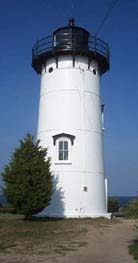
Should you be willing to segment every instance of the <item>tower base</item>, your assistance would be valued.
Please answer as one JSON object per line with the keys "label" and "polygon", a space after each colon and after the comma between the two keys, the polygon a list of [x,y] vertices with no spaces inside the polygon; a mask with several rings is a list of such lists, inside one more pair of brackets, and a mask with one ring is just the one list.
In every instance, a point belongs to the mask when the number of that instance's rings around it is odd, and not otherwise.
{"label": "tower base", "polygon": [[100,217],[104,218],[111,219],[112,213],[96,213],[84,215],[85,214],[66,214],[62,215],[58,214],[47,213],[45,209],[41,212],[42,213],[37,214],[37,216],[42,218],[46,217],[51,218],[66,218],[64,219],[69,218],[102,218]]}

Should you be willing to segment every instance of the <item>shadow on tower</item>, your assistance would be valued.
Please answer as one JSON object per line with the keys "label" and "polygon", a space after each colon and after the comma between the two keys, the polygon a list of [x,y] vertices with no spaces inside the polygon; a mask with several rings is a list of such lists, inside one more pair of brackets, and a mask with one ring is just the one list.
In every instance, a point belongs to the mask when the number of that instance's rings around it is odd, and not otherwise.
{"label": "shadow on tower", "polygon": [[48,207],[44,208],[43,211],[37,216],[43,217],[47,217],[54,218],[59,217],[63,218],[64,216],[64,212],[65,208],[64,205],[64,192],[62,188],[62,187],[59,186],[59,182],[58,175],[54,175],[53,178],[53,192],[52,196],[51,201]]}

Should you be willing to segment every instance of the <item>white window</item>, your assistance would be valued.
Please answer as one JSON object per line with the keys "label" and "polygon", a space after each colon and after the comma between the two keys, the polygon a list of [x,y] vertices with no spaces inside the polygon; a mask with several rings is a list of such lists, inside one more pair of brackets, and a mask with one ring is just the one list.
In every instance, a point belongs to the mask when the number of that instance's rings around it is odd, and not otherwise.
{"label": "white window", "polygon": [[69,163],[67,164],[71,163],[72,148],[73,148],[75,136],[73,135],[62,133],[58,134],[57,134],[53,136],[53,144],[55,147],[55,163],[60,164],[58,163],[62,163],[64,164]]}
{"label": "white window", "polygon": [[72,148],[70,139],[69,139],[65,137],[60,137],[62,138],[58,138],[56,141],[55,150],[56,151],[55,154],[56,152],[55,158],[55,162],[59,163],[63,163],[63,164],[72,162],[71,161],[71,154]]}
{"label": "white window", "polygon": [[69,144],[67,140],[61,140],[60,142],[59,140],[58,147],[58,160],[61,161],[69,160]]}

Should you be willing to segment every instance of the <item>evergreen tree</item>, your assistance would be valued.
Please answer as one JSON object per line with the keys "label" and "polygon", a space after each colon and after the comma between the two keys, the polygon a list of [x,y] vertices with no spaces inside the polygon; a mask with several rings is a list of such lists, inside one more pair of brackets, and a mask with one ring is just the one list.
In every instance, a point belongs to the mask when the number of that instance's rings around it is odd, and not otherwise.
{"label": "evergreen tree", "polygon": [[50,160],[47,156],[47,149],[40,146],[38,141],[35,143],[32,135],[28,134],[23,140],[20,140],[20,144],[19,148],[15,149],[14,153],[12,155],[11,162],[6,166],[2,175],[5,182],[4,194],[7,199],[14,208],[20,213],[24,214],[27,219],[32,215],[43,210],[47,206],[49,205],[51,199],[52,191],[52,175],[50,169]]}

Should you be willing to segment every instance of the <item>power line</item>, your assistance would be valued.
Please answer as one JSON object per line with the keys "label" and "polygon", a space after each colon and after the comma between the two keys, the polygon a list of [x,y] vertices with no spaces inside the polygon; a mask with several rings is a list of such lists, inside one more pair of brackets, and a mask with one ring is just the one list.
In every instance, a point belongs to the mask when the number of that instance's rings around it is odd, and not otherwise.
{"label": "power line", "polygon": [[[95,38],[97,36],[104,24],[107,19],[110,15],[113,9],[119,1],[120,0],[112,0],[111,5],[103,18],[95,34]],[[81,51],[79,56],[78,57],[79,59],[82,55],[83,57],[83,54],[85,50],[84,50],[82,51]]]}
{"label": "power line", "polygon": [[110,16],[111,12],[118,2],[120,0],[113,0],[109,9],[103,18],[95,34],[95,35],[99,35],[98,34],[103,26],[108,17]]}

